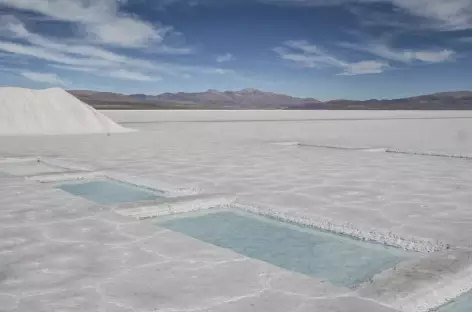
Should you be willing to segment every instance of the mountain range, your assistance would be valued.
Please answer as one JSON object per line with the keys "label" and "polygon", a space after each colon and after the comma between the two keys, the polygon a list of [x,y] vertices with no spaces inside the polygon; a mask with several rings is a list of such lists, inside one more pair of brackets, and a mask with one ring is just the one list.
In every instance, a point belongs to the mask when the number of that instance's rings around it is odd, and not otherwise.
{"label": "mountain range", "polygon": [[318,100],[311,98],[299,98],[277,93],[265,92],[255,89],[245,89],[238,91],[226,91],[222,92],[212,89],[203,92],[195,93],[186,93],[182,92],[174,93],[165,93],[157,95],[136,94],[126,95],[115,93],[78,90],[68,91],[81,100],[97,108],[138,108],[143,109],[147,107],[151,108],[160,109],[166,108],[173,109],[234,109],[278,109],[296,106],[302,106],[306,104],[318,103]]}
{"label": "mountain range", "polygon": [[126,95],[117,93],[82,90],[73,90],[69,92],[81,100],[98,109],[289,109],[312,110],[472,110],[472,91],[445,92],[406,98],[382,100],[375,99],[360,101],[342,99],[322,102],[313,98],[301,98],[275,93],[262,91],[255,89],[245,89],[238,91],[219,91],[211,89],[204,92],[192,93],[179,92],[175,93],[165,93],[157,95],[136,94]]}
{"label": "mountain range", "polygon": [[293,106],[289,109],[322,110],[406,110],[472,110],[472,91],[458,91],[456,92],[444,92],[405,98],[393,99],[386,99],[382,100],[372,99],[363,101],[343,100],[337,100],[315,103],[311,103],[299,106]]}

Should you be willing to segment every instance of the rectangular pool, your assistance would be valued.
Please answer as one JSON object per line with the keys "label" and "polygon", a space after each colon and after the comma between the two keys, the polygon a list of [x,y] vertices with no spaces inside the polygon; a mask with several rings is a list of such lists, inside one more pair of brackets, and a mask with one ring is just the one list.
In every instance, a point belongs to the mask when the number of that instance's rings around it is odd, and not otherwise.
{"label": "rectangular pool", "polygon": [[111,205],[123,203],[129,203],[150,200],[156,200],[164,198],[163,194],[157,191],[153,191],[126,183],[110,180],[99,180],[93,181],[70,184],[68,183],[59,185],[58,188],[69,193],[86,199],[102,205]]}
{"label": "rectangular pool", "polygon": [[175,231],[217,246],[230,249],[248,257],[264,261],[282,268],[311,276],[319,279],[326,280],[335,285],[353,288],[366,281],[374,275],[394,266],[410,256],[402,250],[359,241],[346,237],[319,231],[246,213],[228,210],[217,212],[169,218],[156,218],[155,222],[158,226]]}
{"label": "rectangular pool", "polygon": [[5,175],[14,176],[29,176],[46,174],[59,173],[66,172],[66,169],[50,166],[41,162],[33,161],[26,161],[23,162],[0,163],[0,172]]}
{"label": "rectangular pool", "polygon": [[438,312],[471,312],[472,310],[472,292],[469,292],[453,300],[439,309]]}

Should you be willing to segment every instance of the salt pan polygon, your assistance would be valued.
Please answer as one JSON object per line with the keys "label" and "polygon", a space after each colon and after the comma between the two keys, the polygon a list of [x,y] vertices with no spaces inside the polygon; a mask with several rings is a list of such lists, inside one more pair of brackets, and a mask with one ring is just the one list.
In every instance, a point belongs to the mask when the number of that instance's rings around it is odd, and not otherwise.
{"label": "salt pan polygon", "polygon": [[397,249],[362,242],[339,236],[289,225],[287,224],[229,210],[170,219],[159,221],[158,217],[155,222],[160,226],[189,236],[220,247],[227,248],[246,256],[267,262],[282,268],[329,281],[335,285],[353,288],[369,279],[374,275],[394,266],[408,257],[407,253]]}

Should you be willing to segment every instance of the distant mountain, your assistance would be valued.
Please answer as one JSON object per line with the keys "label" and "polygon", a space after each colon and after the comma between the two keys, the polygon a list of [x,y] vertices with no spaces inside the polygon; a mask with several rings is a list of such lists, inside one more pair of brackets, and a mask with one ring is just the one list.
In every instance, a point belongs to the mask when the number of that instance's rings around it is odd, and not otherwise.
{"label": "distant mountain", "polygon": [[106,108],[105,105],[116,107],[128,102],[129,105],[146,106],[158,105],[173,106],[177,106],[181,108],[202,108],[215,109],[219,108],[228,109],[270,109],[285,108],[293,106],[298,106],[310,103],[318,103],[317,99],[309,98],[299,98],[277,93],[265,92],[255,89],[245,89],[238,91],[226,91],[222,92],[212,89],[203,92],[193,93],[186,93],[182,92],[176,93],[165,93],[158,95],[135,94],[127,95],[104,92],[98,92],[78,90],[69,92],[90,105]]}
{"label": "distant mountain", "polygon": [[91,91],[85,90],[73,90],[71,91],[67,91],[82,101],[92,106],[97,109],[131,109],[129,110],[140,109],[144,110],[149,109],[189,109],[193,108],[196,109],[203,108],[196,106],[192,107],[188,105],[181,105],[174,103],[168,103],[148,101],[147,99],[148,95],[127,95],[116,93]]}
{"label": "distant mountain", "polygon": [[240,91],[227,91],[221,92],[212,88],[204,92],[192,93],[186,93],[182,92],[176,93],[164,93],[156,96],[130,95],[134,98],[144,99],[148,101],[155,102],[177,103],[194,104],[206,105],[211,107],[216,106],[224,108],[241,109],[257,108],[261,109],[280,108],[306,104],[319,101],[311,98],[299,98],[277,93],[265,92],[255,89],[244,89]]}
{"label": "distant mountain", "polygon": [[406,98],[386,100],[378,100],[374,99],[362,101],[346,100],[342,99],[324,102],[311,98],[299,98],[286,95],[262,91],[255,89],[246,89],[238,91],[226,91],[222,92],[212,89],[203,92],[195,93],[165,93],[158,95],[135,94],[127,95],[115,93],[78,90],[69,92],[81,100],[99,109],[288,109],[311,110],[472,110],[472,91],[445,92]]}
{"label": "distant mountain", "polygon": [[443,92],[413,97],[387,100],[378,100],[374,99],[362,101],[344,100],[337,100],[304,104],[299,106],[290,107],[289,109],[318,110],[472,110],[472,91],[458,91],[456,92]]}

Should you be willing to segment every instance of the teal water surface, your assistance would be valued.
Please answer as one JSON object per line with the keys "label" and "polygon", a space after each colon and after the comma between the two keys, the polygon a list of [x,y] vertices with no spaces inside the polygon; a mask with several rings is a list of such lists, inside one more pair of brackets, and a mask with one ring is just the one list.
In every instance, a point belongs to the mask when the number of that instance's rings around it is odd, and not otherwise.
{"label": "teal water surface", "polygon": [[438,312],[472,312],[472,293],[467,293],[452,301],[438,310]]}
{"label": "teal water surface", "polygon": [[0,172],[6,175],[15,176],[28,176],[45,174],[56,173],[61,173],[67,170],[59,168],[49,166],[41,162],[31,161],[27,162],[20,162],[4,163],[0,164]]}
{"label": "teal water surface", "polygon": [[129,184],[106,180],[101,180],[99,181],[93,181],[75,184],[61,184],[58,188],[74,195],[82,197],[99,204],[106,205],[135,202],[149,200],[154,200],[163,198],[162,194],[152,192]]}
{"label": "teal water surface", "polygon": [[157,218],[155,222],[160,226],[186,235],[220,247],[227,248],[245,256],[263,261],[285,269],[304,274],[320,279],[329,281],[334,285],[354,288],[374,275],[394,266],[398,263],[407,258],[406,252],[393,248],[388,248],[380,245],[370,244],[345,237],[305,228],[249,214],[237,213],[230,211],[223,211],[202,215],[194,215],[176,218],[161,219]]}

